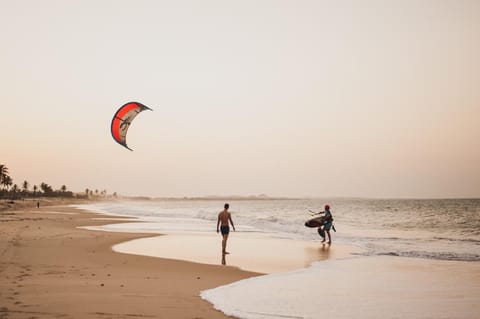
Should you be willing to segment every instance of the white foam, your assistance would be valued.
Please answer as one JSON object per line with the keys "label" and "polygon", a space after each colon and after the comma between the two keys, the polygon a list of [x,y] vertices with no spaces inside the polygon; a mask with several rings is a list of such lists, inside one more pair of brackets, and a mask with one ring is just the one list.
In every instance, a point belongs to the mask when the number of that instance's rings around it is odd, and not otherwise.
{"label": "white foam", "polygon": [[[201,297],[213,304],[215,308],[231,316],[246,319],[301,318],[309,319],[322,318],[351,319],[422,318],[476,318],[480,310],[477,298],[480,294],[480,283],[471,278],[480,269],[480,265],[471,263],[456,264],[451,262],[390,257],[382,257],[365,257],[317,262],[312,267],[286,273],[274,274],[251,278],[202,292]],[[446,276],[455,270],[458,266],[465,267],[469,270],[461,276]]]}

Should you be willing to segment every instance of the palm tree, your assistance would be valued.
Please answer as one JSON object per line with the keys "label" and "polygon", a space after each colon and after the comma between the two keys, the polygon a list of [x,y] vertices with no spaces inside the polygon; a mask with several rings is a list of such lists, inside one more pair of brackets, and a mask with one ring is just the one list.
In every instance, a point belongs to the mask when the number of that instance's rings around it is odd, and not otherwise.
{"label": "palm tree", "polygon": [[25,194],[29,193],[28,192],[29,185],[28,181],[25,180],[22,185],[22,189]]}
{"label": "palm tree", "polygon": [[9,188],[13,183],[13,181],[10,176],[6,175],[3,175],[1,183],[3,187],[4,188],[8,190]]}
{"label": "palm tree", "polygon": [[47,185],[47,184],[43,182],[40,184],[40,188],[44,193]]}
{"label": "palm tree", "polygon": [[8,175],[8,169],[5,165],[1,164],[0,165],[0,174],[1,176],[6,175]]}
{"label": "palm tree", "polygon": [[43,182],[42,182],[40,186],[40,187],[44,193],[44,194],[48,196],[49,195],[53,192],[53,190],[51,186]]}
{"label": "palm tree", "polygon": [[64,194],[67,190],[67,187],[64,185],[61,186],[61,190]]}
{"label": "palm tree", "polygon": [[34,198],[36,195],[36,193],[38,189],[38,187],[39,186],[35,185],[33,187],[34,194],[33,192]]}
{"label": "palm tree", "polygon": [[16,195],[19,189],[18,185],[16,184],[14,184],[11,190],[12,192],[12,197],[10,198],[15,199],[16,199]]}
{"label": "palm tree", "polygon": [[4,177],[5,179],[8,175],[8,169],[5,165],[1,164],[0,165],[0,184],[3,185],[4,185],[3,183]]}

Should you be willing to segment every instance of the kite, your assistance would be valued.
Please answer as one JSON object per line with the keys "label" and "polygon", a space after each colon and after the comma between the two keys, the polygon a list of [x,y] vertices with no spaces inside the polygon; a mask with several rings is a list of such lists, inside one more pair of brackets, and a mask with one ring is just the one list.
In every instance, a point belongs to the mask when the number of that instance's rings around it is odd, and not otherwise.
{"label": "kite", "polygon": [[111,124],[111,133],[114,140],[126,148],[132,151],[126,144],[126,138],[127,132],[134,118],[141,112],[145,110],[153,110],[148,107],[140,103],[136,102],[128,102],[119,108],[113,117]]}

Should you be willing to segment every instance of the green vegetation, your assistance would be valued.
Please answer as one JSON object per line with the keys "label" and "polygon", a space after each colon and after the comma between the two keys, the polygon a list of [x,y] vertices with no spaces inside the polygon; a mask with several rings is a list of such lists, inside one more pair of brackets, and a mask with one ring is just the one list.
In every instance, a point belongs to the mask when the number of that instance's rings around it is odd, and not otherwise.
{"label": "green vegetation", "polygon": [[[107,190],[99,191],[97,190],[93,191],[86,188],[85,193],[77,194],[68,190],[66,185],[62,185],[59,190],[54,190],[52,186],[44,182],[42,182],[39,186],[35,185],[31,186],[29,182],[25,180],[21,185],[21,187],[14,183],[9,174],[9,171],[6,165],[0,164],[0,198],[11,199],[11,200],[23,198],[50,197],[73,198],[103,198],[107,197]],[[118,196],[114,192],[113,197]]]}

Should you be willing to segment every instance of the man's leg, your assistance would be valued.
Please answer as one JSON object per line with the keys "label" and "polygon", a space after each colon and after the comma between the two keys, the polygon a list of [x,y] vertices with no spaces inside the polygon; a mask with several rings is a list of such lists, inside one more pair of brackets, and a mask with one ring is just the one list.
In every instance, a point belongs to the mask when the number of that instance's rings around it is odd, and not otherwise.
{"label": "man's leg", "polygon": [[222,246],[222,253],[224,253],[225,255],[226,251],[226,247],[228,236],[228,234],[224,234],[226,235],[223,235]]}
{"label": "man's leg", "polygon": [[323,234],[322,238],[323,238],[321,242],[324,243],[326,241],[325,228],[323,225],[321,228],[323,230]]}

